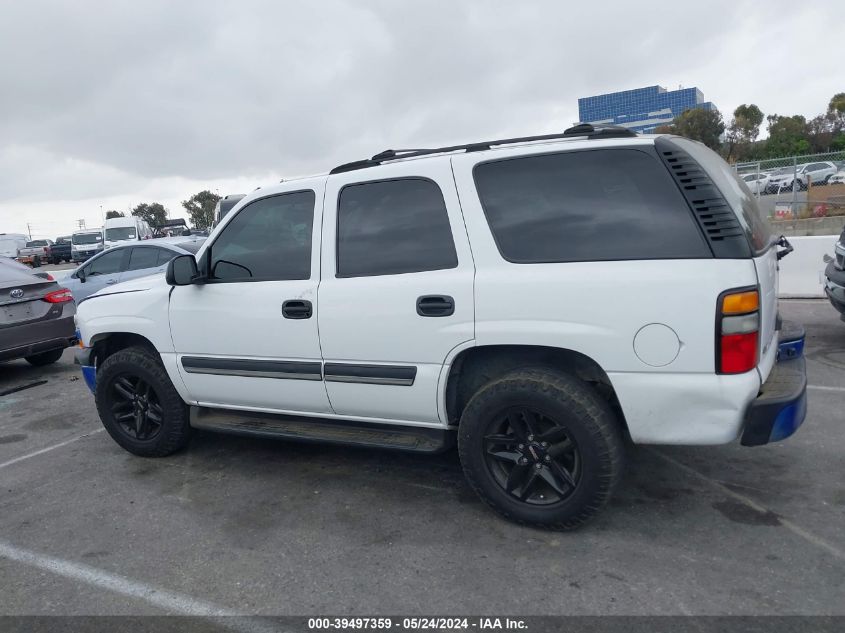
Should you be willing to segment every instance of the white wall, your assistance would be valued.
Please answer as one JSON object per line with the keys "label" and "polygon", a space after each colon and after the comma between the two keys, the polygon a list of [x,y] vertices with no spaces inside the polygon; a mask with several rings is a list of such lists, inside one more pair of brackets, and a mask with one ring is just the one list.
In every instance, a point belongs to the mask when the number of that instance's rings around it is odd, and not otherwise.
{"label": "white wall", "polygon": [[788,237],[789,242],[793,245],[794,251],[780,260],[779,292],[781,298],[814,297],[825,297],[822,284],[824,270],[826,265],[823,261],[823,255],[827,254],[833,257],[835,244],[838,239],[834,234],[827,236],[808,236]]}

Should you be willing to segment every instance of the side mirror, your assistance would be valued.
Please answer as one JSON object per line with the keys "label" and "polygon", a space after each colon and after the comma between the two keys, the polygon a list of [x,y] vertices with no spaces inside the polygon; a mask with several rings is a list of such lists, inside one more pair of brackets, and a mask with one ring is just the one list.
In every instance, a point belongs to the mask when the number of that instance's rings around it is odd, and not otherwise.
{"label": "side mirror", "polygon": [[196,282],[199,277],[199,272],[194,255],[178,255],[168,263],[166,274],[166,280],[169,285],[174,286],[181,286],[190,285]]}
{"label": "side mirror", "polygon": [[80,281],[80,283],[85,283],[87,275],[86,274],[84,267],[80,267],[76,274],[77,277]]}

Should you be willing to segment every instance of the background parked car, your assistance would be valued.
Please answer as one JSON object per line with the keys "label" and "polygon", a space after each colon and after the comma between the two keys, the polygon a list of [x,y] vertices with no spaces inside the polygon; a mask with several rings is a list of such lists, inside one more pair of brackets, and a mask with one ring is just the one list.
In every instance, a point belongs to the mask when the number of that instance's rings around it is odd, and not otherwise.
{"label": "background parked car", "polygon": [[76,264],[84,261],[100,252],[104,249],[103,237],[101,229],[88,229],[79,231],[73,233],[72,238],[72,259]]}
{"label": "background parked car", "polygon": [[63,261],[68,262],[72,261],[72,236],[63,236],[57,238],[55,242],[52,244],[50,261],[54,264],[58,264]]}
{"label": "background parked car", "polygon": [[102,289],[130,279],[164,272],[169,261],[178,255],[195,254],[204,240],[183,241],[178,238],[163,238],[151,241],[138,242],[116,246],[98,254],[74,271],[69,277],[62,281],[62,285],[72,291],[76,300],[80,301]]}
{"label": "background parked car", "polygon": [[837,167],[833,162],[826,161],[802,164],[792,167],[786,167],[778,169],[771,176],[766,190],[770,193],[793,189],[793,185],[802,190],[807,188],[809,184],[818,185],[827,184],[829,178],[839,171]]}
{"label": "background parked car", "polygon": [[42,278],[14,261],[6,259],[0,262],[0,318],[4,326],[0,329],[0,362],[24,357],[32,365],[43,365],[58,361],[64,349],[73,344],[75,337],[75,328],[74,324],[75,306],[71,292],[65,288],[61,288],[55,281]]}
{"label": "background parked car", "polygon": [[134,242],[151,239],[153,235],[153,231],[145,220],[136,216],[123,217],[111,218],[106,220],[103,228],[104,244],[105,249],[111,248],[123,243]]}
{"label": "background parked car", "polygon": [[42,263],[49,263],[51,256],[51,249],[53,241],[45,239],[27,241],[25,246],[18,251],[17,261],[24,264],[29,264],[35,268],[39,267]]}
{"label": "background parked car", "polygon": [[769,174],[763,172],[757,173],[746,174],[741,176],[748,186],[752,193],[759,195],[766,192],[769,180]]}
{"label": "background parked car", "polygon": [[0,233],[0,257],[11,258],[13,259],[17,257],[20,249],[24,248],[28,240],[27,235],[10,233]]}
{"label": "background parked car", "polygon": [[824,161],[826,162],[817,162],[804,165],[799,173],[805,188],[809,182],[814,185],[820,185],[827,184],[829,178],[837,172],[838,168],[836,164],[832,162]]}
{"label": "background parked car", "polygon": [[845,170],[840,170],[830,177],[827,184],[845,184]]}

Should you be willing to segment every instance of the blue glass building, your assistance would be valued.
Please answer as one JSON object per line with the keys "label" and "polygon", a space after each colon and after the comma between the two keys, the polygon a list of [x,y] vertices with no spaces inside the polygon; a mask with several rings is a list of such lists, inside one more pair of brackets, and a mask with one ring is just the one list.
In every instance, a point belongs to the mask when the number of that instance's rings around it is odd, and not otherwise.
{"label": "blue glass building", "polygon": [[651,86],[643,88],[582,98],[578,99],[580,122],[622,125],[638,132],[651,133],[657,126],[670,124],[675,117],[687,109],[700,108],[708,110],[716,110],[713,103],[704,101],[703,93],[695,87],[669,91],[660,86]]}

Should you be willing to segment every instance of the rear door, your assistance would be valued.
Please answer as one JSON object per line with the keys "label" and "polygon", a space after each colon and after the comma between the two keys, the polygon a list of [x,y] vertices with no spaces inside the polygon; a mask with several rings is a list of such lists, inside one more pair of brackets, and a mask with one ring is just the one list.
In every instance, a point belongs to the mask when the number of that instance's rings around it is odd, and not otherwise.
{"label": "rear door", "polygon": [[474,339],[474,266],[448,158],[401,162],[374,170],[361,170],[330,176],[326,187],[322,272],[319,294],[319,325],[327,392],[334,412],[343,416],[372,418],[385,421],[445,424],[438,414],[438,384],[444,362],[453,349]]}
{"label": "rear door", "polygon": [[174,257],[177,253],[160,247],[144,245],[131,248],[131,252],[126,270],[121,277],[121,281],[124,281],[153,274],[161,273],[165,271],[167,262]]}

